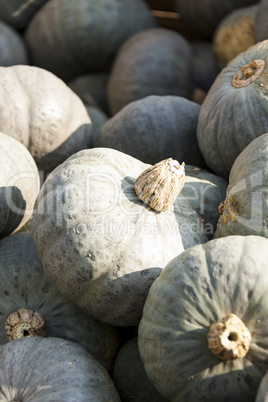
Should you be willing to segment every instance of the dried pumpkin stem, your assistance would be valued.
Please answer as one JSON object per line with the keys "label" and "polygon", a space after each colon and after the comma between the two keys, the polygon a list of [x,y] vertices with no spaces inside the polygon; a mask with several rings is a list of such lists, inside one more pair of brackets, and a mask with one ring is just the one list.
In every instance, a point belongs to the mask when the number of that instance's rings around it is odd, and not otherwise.
{"label": "dried pumpkin stem", "polygon": [[256,59],[247,64],[240,68],[240,69],[235,75],[233,78],[232,83],[233,87],[238,88],[245,87],[247,86],[257,79],[262,73],[264,69],[265,65],[265,60],[261,59]]}
{"label": "dried pumpkin stem", "polygon": [[208,342],[208,346],[212,353],[219,358],[223,360],[233,360],[239,358],[243,358],[248,352],[251,340],[251,335],[248,329],[240,318],[234,314],[227,314],[223,319],[216,323],[213,323],[211,326],[207,336]]}
{"label": "dried pumpkin stem", "polygon": [[5,331],[8,341],[30,337],[37,336],[45,337],[45,319],[41,314],[36,311],[32,310],[21,308],[14,312],[9,315],[5,323]]}

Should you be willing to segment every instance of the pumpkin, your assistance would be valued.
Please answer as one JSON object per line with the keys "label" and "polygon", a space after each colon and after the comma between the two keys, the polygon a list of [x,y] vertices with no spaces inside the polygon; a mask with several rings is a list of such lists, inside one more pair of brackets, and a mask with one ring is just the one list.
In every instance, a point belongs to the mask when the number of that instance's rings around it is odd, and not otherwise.
{"label": "pumpkin", "polygon": [[253,402],[260,382],[268,367],[268,272],[267,268],[268,248],[268,239],[258,236],[229,236],[225,238],[211,240],[204,244],[196,245],[186,250],[169,262],[152,285],[145,303],[138,331],[138,347],[149,379],[162,395],[172,402],[207,401]]}
{"label": "pumpkin", "polygon": [[213,50],[211,41],[205,40],[200,40],[198,41],[191,41],[190,44],[192,49],[193,55],[194,74],[193,78],[195,87],[200,89],[207,93],[217,76],[219,71]]}
{"label": "pumpkin", "polygon": [[187,1],[183,0],[175,0],[175,8],[179,13],[184,24],[189,28],[195,33],[201,36],[206,38],[211,39],[217,27],[221,20],[235,9],[248,6],[252,4],[257,3],[257,0],[225,0],[224,2],[220,2],[217,0],[191,0]]}
{"label": "pumpkin", "polygon": [[268,237],[267,222],[267,204],[268,200],[267,193],[268,184],[267,177],[268,149],[268,134],[266,133],[252,141],[241,153],[237,158],[231,170],[229,180],[229,184],[224,203],[220,207],[221,214],[214,237],[216,238],[231,235],[258,235]]}
{"label": "pumpkin", "polygon": [[196,136],[197,122],[200,109],[200,105],[185,98],[177,96],[160,96],[152,95],[132,102],[124,107],[104,124],[95,137],[94,146],[112,148],[128,154],[146,163],[154,164],[168,157],[183,161],[187,164],[201,166],[205,166],[204,161],[198,146]]}
{"label": "pumpkin", "polygon": [[92,130],[91,134],[92,138],[92,144],[94,144],[96,136],[99,131],[105,124],[109,119],[109,117],[98,107],[92,105],[86,104],[85,105],[88,113],[92,124]]}
{"label": "pumpkin", "polygon": [[255,4],[250,6],[244,7],[234,10],[225,17],[219,24],[213,36],[212,44],[215,57],[218,65],[220,69],[224,68],[228,63],[230,61],[240,53],[246,50],[251,46],[255,44],[254,26],[254,22],[258,4]]}
{"label": "pumpkin", "polygon": [[35,161],[25,146],[15,139],[1,132],[0,133],[0,194],[0,237],[4,237],[9,235],[22,228],[31,217],[36,197],[40,189],[40,182],[38,170]]}
{"label": "pumpkin", "polygon": [[256,42],[259,42],[264,40],[268,38],[267,16],[268,10],[268,5],[266,0],[259,0],[258,5],[254,20],[254,33]]}
{"label": "pumpkin", "polygon": [[1,87],[0,102],[1,113],[0,130],[21,142],[30,152],[40,170],[48,172],[52,170],[69,156],[81,149],[91,146],[91,135],[92,125],[86,109],[80,98],[60,79],[48,71],[34,66],[21,65],[6,67],[0,67],[0,83]]}
{"label": "pumpkin", "polygon": [[11,342],[0,347],[0,399],[12,401],[21,400],[45,402],[49,401],[82,402],[92,401],[113,402],[121,402],[113,383],[106,369],[98,362],[94,359],[92,355],[81,346],[70,341],[57,338],[46,338],[32,337]]}
{"label": "pumpkin", "polygon": [[31,233],[17,233],[0,240],[0,346],[12,340],[33,336],[57,337],[81,344],[88,351],[108,370],[112,370],[120,339],[116,328],[98,321],[84,312],[61,294],[55,286],[50,283],[36,254]]}
{"label": "pumpkin", "polygon": [[268,80],[268,70],[267,66],[268,52],[268,40],[254,45],[234,58],[221,72],[217,77],[210,89],[201,107],[198,120],[197,131],[198,144],[208,167],[216,174],[228,179],[229,173],[236,158],[251,141],[257,137],[267,132],[268,128],[267,119],[268,105],[265,94],[267,90]]}
{"label": "pumpkin", "polygon": [[264,375],[258,388],[255,402],[265,402],[267,401],[268,393],[267,385],[268,375],[268,370],[265,375]]}
{"label": "pumpkin", "polygon": [[51,71],[66,81],[69,81],[82,74],[88,73],[109,71],[114,58],[119,48],[128,37],[141,30],[156,26],[156,21],[151,13],[147,3],[143,0],[128,1],[116,0],[78,0],[74,1],[70,0],[63,1],[59,0],[53,0],[46,3],[35,15],[31,20],[26,29],[25,38],[33,64]]}
{"label": "pumpkin", "polygon": [[138,338],[134,336],[134,338],[125,343],[120,349],[115,360],[112,377],[114,383],[122,402],[127,402],[133,399],[137,402],[168,402],[156,389],[149,380],[144,368],[144,366],[139,354],[138,345]]}
{"label": "pumpkin", "polygon": [[23,39],[21,35],[14,29],[6,23],[4,21],[0,21],[0,47],[1,51],[0,60],[0,66],[9,66],[19,64],[29,64],[28,60],[28,56],[25,44]]}
{"label": "pumpkin", "polygon": [[0,0],[0,19],[6,22],[11,26],[18,30],[23,30],[33,16],[43,4],[49,0],[9,0],[8,2],[5,0]]}
{"label": "pumpkin", "polygon": [[127,40],[125,42],[119,50],[114,61],[109,77],[107,91],[110,114],[114,115],[126,105],[136,100],[152,95],[172,95],[181,96],[190,99],[193,91],[193,58],[189,41],[183,37],[180,33],[164,28],[151,28],[137,33]]}
{"label": "pumpkin", "polygon": [[[138,325],[142,312],[143,305],[149,288],[164,266],[170,259],[185,249],[197,243],[207,241],[200,218],[184,198],[179,195],[173,204],[163,212],[156,212],[151,204],[149,207],[139,197],[149,193],[136,179],[149,168],[154,168],[126,154],[109,148],[93,148],[75,153],[50,174],[39,193],[32,221],[32,233],[37,254],[50,281],[68,298],[89,314],[102,321],[117,326],[133,326]],[[158,169],[150,187],[155,194],[149,195],[150,200],[156,204],[166,206],[166,194],[171,201],[174,194],[169,192],[180,188],[182,184],[183,165],[177,169],[179,162],[167,164],[163,175],[159,175]],[[153,186],[159,186],[156,191]]]}

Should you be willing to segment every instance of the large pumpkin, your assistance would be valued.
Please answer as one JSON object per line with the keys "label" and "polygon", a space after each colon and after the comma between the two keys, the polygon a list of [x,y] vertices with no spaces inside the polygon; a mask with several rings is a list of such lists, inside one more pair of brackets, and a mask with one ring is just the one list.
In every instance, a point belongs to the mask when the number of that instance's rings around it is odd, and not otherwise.
{"label": "large pumpkin", "polygon": [[16,139],[26,146],[35,160],[40,170],[51,171],[73,153],[91,146],[91,122],[86,109],[80,98],[60,79],[48,71],[37,67],[25,65],[17,65],[8,67],[0,67],[0,107],[1,111],[0,130]]}
{"label": "large pumpkin", "polygon": [[70,80],[83,73],[108,71],[119,48],[128,37],[141,30],[154,27],[156,22],[145,0],[126,1],[118,0],[64,0],[50,0],[35,15],[28,25],[25,34],[25,38],[33,64],[44,68],[54,73],[65,80]]}
{"label": "large pumpkin", "polygon": [[28,222],[32,215],[35,200],[40,189],[40,182],[39,173],[35,161],[25,146],[15,139],[1,132],[0,133],[0,238],[7,236],[19,230]]}
{"label": "large pumpkin", "polygon": [[[136,326],[140,319],[144,302],[149,288],[166,263],[185,249],[193,245],[207,240],[200,218],[184,198],[179,195],[166,211],[159,213],[142,202],[135,193],[135,179],[149,166],[130,156],[115,150],[106,148],[94,148],[76,153],[52,172],[39,193],[32,222],[32,233],[37,253],[51,282],[55,284],[62,293],[91,315],[105,322],[120,326]],[[164,175],[164,181],[170,178]]]}
{"label": "large pumpkin", "polygon": [[8,401],[18,401],[25,400],[31,402],[37,401],[42,402],[54,401],[77,402],[99,401],[104,402],[121,402],[113,383],[109,375],[103,366],[92,357],[93,356],[81,346],[72,342],[57,338],[42,338],[34,337],[30,338],[14,341],[0,347],[0,399]]}
{"label": "large pumpkin", "polygon": [[210,89],[201,108],[198,121],[197,131],[197,135],[199,146],[207,164],[215,173],[228,179],[231,168],[236,158],[252,140],[268,131],[268,124],[267,120],[268,106],[266,95],[268,88],[268,41],[263,41],[251,47],[234,58],[221,72],[217,77]]}
{"label": "large pumpkin", "polygon": [[257,236],[229,236],[223,239],[212,240],[203,245],[197,245],[186,250],[167,264],[150,288],[139,327],[138,336],[139,351],[149,378],[162,395],[172,402],[208,401],[229,402],[254,402],[258,386],[268,367],[268,239]]}

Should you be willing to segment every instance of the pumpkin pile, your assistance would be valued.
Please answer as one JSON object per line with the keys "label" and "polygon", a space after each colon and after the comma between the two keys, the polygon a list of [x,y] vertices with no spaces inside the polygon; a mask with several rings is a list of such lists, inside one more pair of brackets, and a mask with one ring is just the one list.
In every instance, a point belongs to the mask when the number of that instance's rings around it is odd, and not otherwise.
{"label": "pumpkin pile", "polygon": [[[115,402],[265,402],[268,397],[268,124],[268,61],[268,0],[196,0],[165,2],[150,0],[9,0],[0,0],[0,344],[0,400],[6,401]],[[172,14],[181,29],[170,28],[165,19]]]}

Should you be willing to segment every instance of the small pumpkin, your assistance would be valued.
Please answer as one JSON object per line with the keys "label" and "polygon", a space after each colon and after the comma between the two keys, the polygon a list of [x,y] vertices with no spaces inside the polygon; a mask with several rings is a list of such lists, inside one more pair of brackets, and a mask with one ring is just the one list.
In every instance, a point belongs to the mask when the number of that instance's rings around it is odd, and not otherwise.
{"label": "small pumpkin", "polygon": [[[116,150],[105,148],[94,148],[78,152],[69,158],[50,174],[39,193],[32,221],[32,233],[37,254],[49,279],[61,292],[89,314],[102,321],[117,326],[134,326],[138,324],[149,287],[167,262],[186,248],[198,243],[207,241],[200,218],[184,198],[179,195],[173,204],[168,206],[167,199],[171,200],[175,194],[173,190],[180,189],[183,184],[183,166],[176,161],[165,164],[163,171]],[[154,177],[150,179],[152,185],[143,187],[146,169],[152,169]],[[155,206],[166,208],[164,212],[153,210]],[[149,206],[139,198],[148,199]],[[142,180],[137,180],[142,173]]]}
{"label": "small pumpkin", "polygon": [[146,97],[152,95],[171,95],[180,96],[190,99],[193,91],[193,62],[191,49],[189,41],[183,37],[180,33],[164,28],[151,28],[137,33],[123,43],[117,54],[110,73],[107,90],[110,113],[112,116],[129,103]]}
{"label": "small pumpkin", "polygon": [[138,331],[138,347],[149,379],[163,396],[172,402],[211,401],[254,402],[258,386],[268,367],[268,272],[267,268],[268,248],[268,239],[258,236],[229,236],[225,238],[211,240],[204,244],[200,244],[187,249],[168,263],[151,286],[144,307]]}
{"label": "small pumpkin", "polygon": [[207,165],[214,173],[227,179],[233,164],[237,157],[249,143],[257,137],[267,132],[268,128],[267,119],[268,105],[266,97],[266,93],[268,90],[268,69],[267,65],[268,57],[268,41],[264,41],[250,47],[250,48],[236,56],[221,72],[216,78],[207,95],[201,107],[198,119],[197,132],[198,143]]}
{"label": "small pumpkin", "polygon": [[11,26],[18,30],[23,30],[29,22],[33,15],[49,0],[9,0],[8,2],[5,0],[0,0],[0,19],[6,22]]}
{"label": "small pumpkin", "polygon": [[120,399],[113,383],[106,369],[98,362],[81,346],[70,341],[57,338],[44,338],[32,337],[11,342],[0,347],[0,399],[4,400],[13,401],[17,400],[38,401],[42,402],[55,400],[60,401],[71,402],[75,401],[80,402],[94,401],[111,402],[120,402]]}
{"label": "small pumpkin", "polygon": [[0,47],[1,51],[0,58],[0,66],[9,66],[19,64],[29,64],[28,56],[25,43],[22,37],[19,32],[6,23],[0,19]]}
{"label": "small pumpkin", "polygon": [[0,133],[0,206],[0,238],[7,236],[21,229],[31,218],[35,201],[40,189],[40,179],[36,163],[30,153],[25,146],[15,139],[1,132]]}

